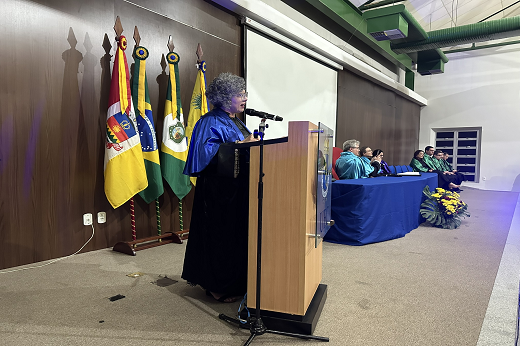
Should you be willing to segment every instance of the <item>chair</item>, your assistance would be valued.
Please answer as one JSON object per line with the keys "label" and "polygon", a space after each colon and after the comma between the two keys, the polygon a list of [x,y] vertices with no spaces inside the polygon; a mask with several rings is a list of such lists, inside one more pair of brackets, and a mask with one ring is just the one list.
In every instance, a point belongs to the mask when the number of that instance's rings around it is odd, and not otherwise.
{"label": "chair", "polygon": [[403,171],[401,166],[397,165],[398,166],[394,166],[395,168],[396,173],[394,174],[402,173]]}
{"label": "chair", "polygon": [[393,166],[389,166],[390,171],[392,174],[396,174],[396,170],[395,166],[391,165]]}
{"label": "chair", "polygon": [[405,165],[401,165],[402,172],[409,172],[408,167]]}
{"label": "chair", "polygon": [[414,171],[412,167],[409,165],[406,166],[409,172],[413,172]]}
{"label": "chair", "polygon": [[336,161],[341,155],[342,149],[337,147],[333,147],[332,162],[334,168],[335,166]]}
{"label": "chair", "polygon": [[339,180],[339,177],[335,171],[335,167],[336,161],[340,156],[342,151],[343,151],[342,149],[337,147],[333,147],[332,162],[332,174],[334,179]]}

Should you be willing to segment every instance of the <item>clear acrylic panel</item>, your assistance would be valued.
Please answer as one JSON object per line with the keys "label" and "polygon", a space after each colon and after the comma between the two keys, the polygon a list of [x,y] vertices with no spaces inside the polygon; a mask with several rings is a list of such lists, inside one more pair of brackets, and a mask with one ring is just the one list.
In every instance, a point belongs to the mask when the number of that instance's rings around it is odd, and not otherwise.
{"label": "clear acrylic panel", "polygon": [[319,122],[318,141],[317,169],[316,218],[316,223],[315,246],[317,247],[323,239],[333,223],[331,219],[331,195],[332,173],[333,131],[325,125]]}

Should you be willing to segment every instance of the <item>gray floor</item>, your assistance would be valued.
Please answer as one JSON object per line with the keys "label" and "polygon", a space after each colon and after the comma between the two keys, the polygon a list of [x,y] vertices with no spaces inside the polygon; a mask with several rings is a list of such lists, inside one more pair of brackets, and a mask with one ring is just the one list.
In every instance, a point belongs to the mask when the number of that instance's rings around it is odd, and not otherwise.
{"label": "gray floor", "polygon": [[[465,188],[462,197],[468,204],[472,215],[456,230],[442,230],[424,224],[404,237],[386,242],[357,247],[323,243],[323,283],[328,285],[328,297],[314,335],[328,336],[332,345],[514,345],[516,329],[520,272],[520,206],[517,193],[488,191]],[[249,336],[248,331],[236,328],[218,319],[219,312],[234,316],[239,305],[218,303],[205,295],[203,290],[189,286],[180,278],[185,245],[169,244],[139,252],[133,257],[106,249],[73,256],[45,266],[33,269],[11,268],[0,273],[0,345],[242,345]],[[253,345],[305,345],[322,343],[288,338],[274,335],[263,335],[253,340]],[[112,302],[108,298],[121,293],[125,298]],[[139,278],[126,276],[136,272],[143,273]]]}
{"label": "gray floor", "polygon": [[512,222],[492,292],[478,341],[477,346],[500,345],[515,345],[516,332],[518,324],[519,293],[520,235],[520,198],[517,202],[516,209]]}

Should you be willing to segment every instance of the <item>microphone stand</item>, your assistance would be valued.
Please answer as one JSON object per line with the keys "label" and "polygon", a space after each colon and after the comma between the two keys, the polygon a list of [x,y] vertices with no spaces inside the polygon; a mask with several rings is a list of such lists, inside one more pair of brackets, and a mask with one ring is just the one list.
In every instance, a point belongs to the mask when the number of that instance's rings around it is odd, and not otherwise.
{"label": "microphone stand", "polygon": [[309,339],[328,342],[330,338],[317,336],[292,333],[267,329],[262,320],[260,312],[261,291],[261,259],[262,237],[262,212],[263,190],[263,158],[264,138],[265,130],[269,125],[265,123],[267,118],[263,118],[260,123],[258,133],[260,137],[259,175],[258,190],[258,200],[257,249],[257,262],[256,285],[256,300],[255,317],[251,317],[248,323],[244,324],[237,319],[229,317],[223,314],[219,314],[219,318],[228,322],[235,323],[242,328],[246,328],[250,330],[250,335],[244,346],[250,345],[255,337],[268,333],[281,335],[303,339]]}

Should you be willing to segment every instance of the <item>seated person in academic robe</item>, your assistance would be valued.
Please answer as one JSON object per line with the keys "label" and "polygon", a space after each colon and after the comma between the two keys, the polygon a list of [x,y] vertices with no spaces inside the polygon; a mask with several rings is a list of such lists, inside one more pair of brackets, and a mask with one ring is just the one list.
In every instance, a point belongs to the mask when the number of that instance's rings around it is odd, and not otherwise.
{"label": "seated person in academic robe", "polygon": [[340,179],[349,179],[368,178],[368,173],[367,175],[363,168],[363,164],[359,155],[359,146],[360,142],[354,139],[344,141],[343,146],[343,151],[340,156],[336,161],[335,168],[336,172]]}
{"label": "seated person in academic robe", "polygon": [[425,163],[431,168],[434,166],[433,160],[433,156],[435,149],[431,146],[426,146],[424,152],[424,156],[423,158]]}
{"label": "seated person in academic robe", "polygon": [[433,172],[433,169],[429,167],[424,158],[424,151],[420,150],[416,150],[412,159],[410,163],[410,165],[415,172]]}
{"label": "seated person in academic robe", "polygon": [[434,155],[432,160],[437,169],[443,172],[447,177],[450,182],[457,186],[456,189],[460,188],[460,185],[463,180],[463,178],[459,175],[450,170],[448,166],[446,165],[448,164],[444,159],[444,153],[440,150],[435,150]]}
{"label": "seated person in academic robe", "polygon": [[442,169],[434,159],[427,161],[426,157],[425,152],[421,150],[416,150],[410,164],[414,171],[419,172],[432,172],[437,174],[438,178],[438,186],[442,188],[447,190],[460,191],[459,188],[460,186],[454,183],[454,176],[449,174]]}
{"label": "seated person in academic robe", "polygon": [[373,151],[371,160],[371,164],[374,168],[374,170],[370,175],[371,177],[384,176],[388,176],[386,175],[392,174],[386,162],[383,161],[384,153],[381,149],[377,149]]}
{"label": "seated person in academic robe", "polygon": [[374,168],[371,164],[372,154],[372,149],[369,147],[364,147],[360,148],[360,157],[363,164],[362,168],[363,172],[362,174],[363,176],[374,177]]}
{"label": "seated person in academic robe", "polygon": [[447,170],[454,173],[459,178],[460,182],[465,181],[466,179],[464,174],[459,172],[458,171],[453,169],[452,165],[448,162],[449,156],[450,155],[446,152],[444,152],[443,163]]}
{"label": "seated person in academic robe", "polygon": [[185,254],[182,276],[191,286],[199,285],[206,290],[206,294],[219,301],[229,303],[240,299],[247,289],[247,271],[249,176],[249,165],[242,165],[237,178],[219,175],[216,168],[219,148],[223,145],[234,145],[226,143],[242,143],[256,140],[236,114],[244,111],[247,99],[244,78],[228,73],[222,73],[207,86],[206,97],[214,106],[213,110],[203,115],[195,125],[184,170],[184,174],[197,178],[190,227],[190,232]]}

